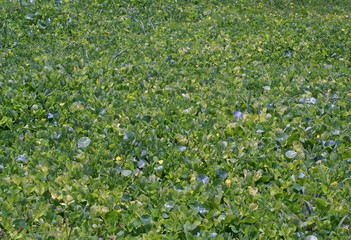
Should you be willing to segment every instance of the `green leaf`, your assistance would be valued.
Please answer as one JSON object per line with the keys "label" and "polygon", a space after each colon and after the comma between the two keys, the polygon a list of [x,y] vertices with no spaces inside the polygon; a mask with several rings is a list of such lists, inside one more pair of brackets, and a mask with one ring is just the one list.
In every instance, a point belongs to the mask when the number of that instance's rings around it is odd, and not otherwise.
{"label": "green leaf", "polygon": [[13,122],[12,118],[5,116],[0,120],[0,127],[3,126],[5,126],[11,129],[12,127]]}
{"label": "green leaf", "polygon": [[233,215],[227,215],[223,221],[223,224],[226,224],[231,222],[235,220],[237,218]]}
{"label": "green leaf", "polygon": [[326,209],[328,204],[327,203],[324,199],[320,198],[316,198],[315,201],[315,203],[318,209],[319,208],[321,210],[322,210]]}
{"label": "green leaf", "polygon": [[25,228],[26,224],[26,220],[24,219],[15,219],[12,224],[13,224],[13,226],[16,230],[20,230],[24,228]]}
{"label": "green leaf", "polygon": [[246,223],[251,224],[257,222],[258,220],[256,217],[252,216],[246,216],[248,217],[244,217],[244,218],[240,220],[240,223]]}

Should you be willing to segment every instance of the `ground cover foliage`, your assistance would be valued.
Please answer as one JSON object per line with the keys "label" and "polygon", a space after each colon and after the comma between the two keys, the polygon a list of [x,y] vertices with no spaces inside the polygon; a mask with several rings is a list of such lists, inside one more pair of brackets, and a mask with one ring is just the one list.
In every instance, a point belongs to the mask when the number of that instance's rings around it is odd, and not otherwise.
{"label": "ground cover foliage", "polygon": [[142,0],[120,1],[38,1],[16,1],[2,0],[0,6],[0,233],[2,239],[253,239],[281,238],[290,239],[341,239],[351,235],[350,197],[351,151],[350,124],[351,119],[350,58],[351,40],[350,5],[348,1],[216,1],[150,1]]}

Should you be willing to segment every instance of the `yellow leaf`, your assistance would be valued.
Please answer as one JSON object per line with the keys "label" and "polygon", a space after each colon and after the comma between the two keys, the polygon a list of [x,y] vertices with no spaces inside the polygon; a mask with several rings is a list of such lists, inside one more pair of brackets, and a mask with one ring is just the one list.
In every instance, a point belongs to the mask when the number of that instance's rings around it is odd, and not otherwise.
{"label": "yellow leaf", "polygon": [[254,188],[250,186],[248,188],[248,193],[253,196],[255,196],[257,194],[258,190],[257,188]]}
{"label": "yellow leaf", "polygon": [[250,209],[255,211],[256,210],[258,209],[258,205],[254,203],[251,203],[249,206]]}

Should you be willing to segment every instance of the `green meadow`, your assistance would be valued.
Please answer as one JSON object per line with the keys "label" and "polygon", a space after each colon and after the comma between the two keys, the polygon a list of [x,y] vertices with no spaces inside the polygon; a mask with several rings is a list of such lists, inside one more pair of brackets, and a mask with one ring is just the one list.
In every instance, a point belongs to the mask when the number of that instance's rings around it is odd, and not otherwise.
{"label": "green meadow", "polygon": [[201,239],[350,239],[351,229],[351,4],[348,0],[128,0],[0,0],[0,239]]}

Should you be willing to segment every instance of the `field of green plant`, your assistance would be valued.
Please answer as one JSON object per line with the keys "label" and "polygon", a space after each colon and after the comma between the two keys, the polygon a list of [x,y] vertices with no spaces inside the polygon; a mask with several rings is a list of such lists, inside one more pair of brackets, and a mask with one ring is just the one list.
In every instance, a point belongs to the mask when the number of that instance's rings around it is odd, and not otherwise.
{"label": "field of green plant", "polygon": [[347,0],[332,1],[322,0],[191,0],[111,0],[0,0],[0,239],[348,239],[351,235],[351,80],[351,3]]}

